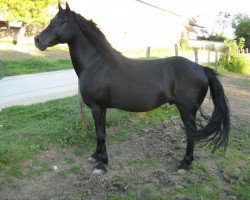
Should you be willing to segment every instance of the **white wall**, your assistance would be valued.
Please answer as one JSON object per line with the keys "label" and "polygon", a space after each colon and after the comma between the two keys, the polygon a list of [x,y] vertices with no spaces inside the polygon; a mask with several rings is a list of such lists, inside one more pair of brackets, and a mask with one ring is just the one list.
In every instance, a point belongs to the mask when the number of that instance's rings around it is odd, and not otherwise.
{"label": "white wall", "polygon": [[98,25],[98,26],[106,36],[112,45],[119,50],[123,49],[144,48],[148,46],[157,47],[164,47],[168,46],[173,47],[173,44],[177,42],[180,39],[183,26],[180,18],[175,16],[140,3],[134,0],[70,0],[69,2],[70,8],[88,19],[93,19]]}

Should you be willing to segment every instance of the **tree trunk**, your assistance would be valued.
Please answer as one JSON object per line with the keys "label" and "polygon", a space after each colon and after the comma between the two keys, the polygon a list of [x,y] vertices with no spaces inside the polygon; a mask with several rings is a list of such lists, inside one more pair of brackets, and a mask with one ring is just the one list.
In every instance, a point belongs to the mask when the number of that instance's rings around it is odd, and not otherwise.
{"label": "tree trunk", "polygon": [[26,26],[28,25],[22,25],[20,29],[18,30],[17,31],[14,36],[13,41],[14,44],[18,44],[19,45],[23,43],[26,30]]}

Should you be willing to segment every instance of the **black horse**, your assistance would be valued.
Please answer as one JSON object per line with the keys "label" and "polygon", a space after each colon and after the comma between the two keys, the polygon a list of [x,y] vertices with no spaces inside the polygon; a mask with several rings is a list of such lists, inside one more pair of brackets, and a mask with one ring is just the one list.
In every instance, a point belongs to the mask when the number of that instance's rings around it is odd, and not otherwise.
{"label": "black horse", "polygon": [[[179,168],[188,170],[193,160],[193,153],[195,141],[204,140],[212,144],[214,151],[220,147],[226,148],[228,141],[228,135],[230,126],[229,109],[222,85],[217,78],[215,72],[208,68],[199,65],[189,60],[182,57],[173,57],[164,59],[152,60],[136,60],[127,58],[111,47],[104,35],[97,27],[95,23],[70,10],[68,3],[65,10],[59,5],[59,11],[51,21],[47,28],[34,38],[37,49],[38,48],[43,51],[50,47],[60,43],[68,43],[70,54],[73,66],[80,81],[80,89],[83,100],[87,106],[91,109],[95,124],[96,137],[97,143],[96,151],[90,156],[89,161],[97,164],[91,174],[101,174],[107,171],[104,165],[108,164],[108,157],[105,144],[106,132],[105,121],[107,108],[116,108],[132,112],[142,112],[151,110],[160,106],[166,103],[175,104],[179,111],[186,130],[187,142],[186,151]],[[197,131],[196,124],[196,114],[206,95],[209,87],[214,105],[214,109],[211,117],[207,125]]]}

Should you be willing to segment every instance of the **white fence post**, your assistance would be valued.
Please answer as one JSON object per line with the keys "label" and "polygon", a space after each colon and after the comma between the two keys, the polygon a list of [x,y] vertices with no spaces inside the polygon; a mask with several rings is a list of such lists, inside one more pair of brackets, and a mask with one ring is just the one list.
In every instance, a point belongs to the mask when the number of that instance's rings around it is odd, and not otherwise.
{"label": "white fence post", "polygon": [[175,52],[175,56],[178,56],[178,45],[176,44],[174,44]]}
{"label": "white fence post", "polygon": [[207,60],[208,63],[208,67],[210,64],[210,50],[208,50],[208,62]]}
{"label": "white fence post", "polygon": [[151,46],[147,47],[146,54],[146,58],[147,60],[150,59],[150,55],[151,47],[149,47]]}
{"label": "white fence post", "polygon": [[195,47],[194,49],[195,59],[195,63],[198,63],[199,61],[198,56],[198,52],[199,48]]}
{"label": "white fence post", "polygon": [[218,50],[215,50],[215,70],[217,73],[218,69]]}

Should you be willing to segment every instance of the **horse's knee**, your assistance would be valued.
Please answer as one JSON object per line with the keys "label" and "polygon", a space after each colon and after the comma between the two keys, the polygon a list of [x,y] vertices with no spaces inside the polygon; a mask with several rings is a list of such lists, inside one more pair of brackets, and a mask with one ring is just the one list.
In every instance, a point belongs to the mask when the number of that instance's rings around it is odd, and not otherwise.
{"label": "horse's knee", "polygon": [[101,142],[104,141],[105,143],[106,135],[107,134],[101,133],[97,133],[96,136],[96,140]]}

